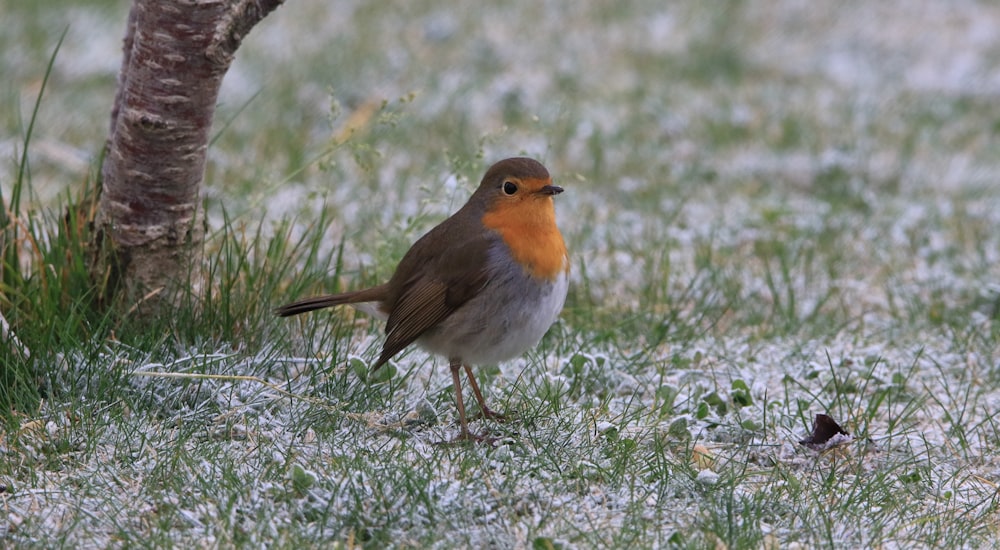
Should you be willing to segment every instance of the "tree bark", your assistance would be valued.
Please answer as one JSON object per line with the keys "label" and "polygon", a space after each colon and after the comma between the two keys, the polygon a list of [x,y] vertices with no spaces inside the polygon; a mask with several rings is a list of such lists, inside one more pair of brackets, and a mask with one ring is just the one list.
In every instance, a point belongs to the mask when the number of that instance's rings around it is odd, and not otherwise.
{"label": "tree bark", "polygon": [[208,139],[222,79],[246,33],[285,0],[134,0],[129,14],[124,43],[124,53],[103,166],[101,194],[94,221],[92,271],[101,291],[98,298],[104,305],[121,298],[126,306],[155,314],[191,288],[191,268],[198,264],[204,232],[200,204],[200,187],[204,174]]}

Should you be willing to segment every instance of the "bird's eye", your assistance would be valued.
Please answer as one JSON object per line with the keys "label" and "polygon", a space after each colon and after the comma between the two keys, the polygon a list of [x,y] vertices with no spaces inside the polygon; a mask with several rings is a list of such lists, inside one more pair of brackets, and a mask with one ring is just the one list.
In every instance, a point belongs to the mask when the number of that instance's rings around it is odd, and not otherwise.
{"label": "bird's eye", "polygon": [[503,191],[507,196],[513,195],[517,192],[518,186],[514,182],[510,181],[505,181],[503,184]]}

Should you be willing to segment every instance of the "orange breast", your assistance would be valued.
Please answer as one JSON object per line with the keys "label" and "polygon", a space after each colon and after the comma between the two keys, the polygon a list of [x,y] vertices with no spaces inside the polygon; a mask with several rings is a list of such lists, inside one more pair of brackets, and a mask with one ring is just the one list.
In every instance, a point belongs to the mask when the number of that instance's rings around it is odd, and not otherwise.
{"label": "orange breast", "polygon": [[511,251],[514,259],[535,278],[553,282],[561,272],[568,272],[569,266],[566,247],[563,238],[556,225],[553,201],[551,197],[529,196],[520,201],[497,203],[482,219],[484,226],[498,232]]}

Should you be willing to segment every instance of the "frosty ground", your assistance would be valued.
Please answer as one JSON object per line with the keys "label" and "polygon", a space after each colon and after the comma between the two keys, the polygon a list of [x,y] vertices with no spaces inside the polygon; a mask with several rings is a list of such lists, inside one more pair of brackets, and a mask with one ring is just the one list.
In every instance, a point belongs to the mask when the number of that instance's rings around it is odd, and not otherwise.
{"label": "frosty ground", "polygon": [[[224,255],[220,234],[244,235],[251,262],[266,273],[288,267],[268,295],[251,296],[261,313],[199,338],[169,337],[146,349],[107,338],[79,349],[37,350],[45,377],[58,391],[1,443],[5,542],[22,546],[352,545],[538,547],[976,547],[996,543],[1000,429],[991,416],[1000,401],[1000,199],[998,7],[988,2],[903,1],[820,5],[792,0],[737,2],[516,3],[497,7],[432,2],[336,3],[292,0],[251,34],[225,84],[205,187],[210,228],[207,257]],[[573,287],[563,316],[538,349],[513,362],[478,369],[489,402],[514,417],[506,424],[474,422],[498,438],[496,446],[439,446],[458,429],[446,364],[415,349],[401,356],[379,377],[365,373],[381,344],[380,326],[348,310],[287,321],[265,313],[299,292],[382,281],[410,242],[465,201],[486,164],[519,153],[542,159],[566,192],[557,199],[558,220],[573,255]],[[80,180],[101,145],[113,91],[124,6],[93,3],[68,9],[8,7],[0,57],[9,84],[2,149],[8,158],[18,145],[16,113],[29,110],[46,57],[65,24],[70,24],[31,152],[36,201],[45,205]],[[815,413],[830,413],[856,438],[851,444],[823,454],[800,447]],[[308,243],[279,257],[250,243],[277,237]],[[234,266],[233,299],[259,290]]]}

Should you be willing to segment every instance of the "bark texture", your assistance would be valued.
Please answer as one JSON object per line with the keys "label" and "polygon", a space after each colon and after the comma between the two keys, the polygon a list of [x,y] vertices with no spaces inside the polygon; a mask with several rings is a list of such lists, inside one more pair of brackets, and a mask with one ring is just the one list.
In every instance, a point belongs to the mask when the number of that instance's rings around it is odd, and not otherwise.
{"label": "bark texture", "polygon": [[200,208],[200,188],[204,173],[208,140],[222,79],[246,33],[285,0],[133,0],[124,40],[124,53],[102,171],[102,188],[94,224],[93,273],[102,290],[100,298],[104,303],[121,297],[129,307],[141,307],[144,312],[157,312],[189,289],[191,268],[198,259],[204,234]]}

